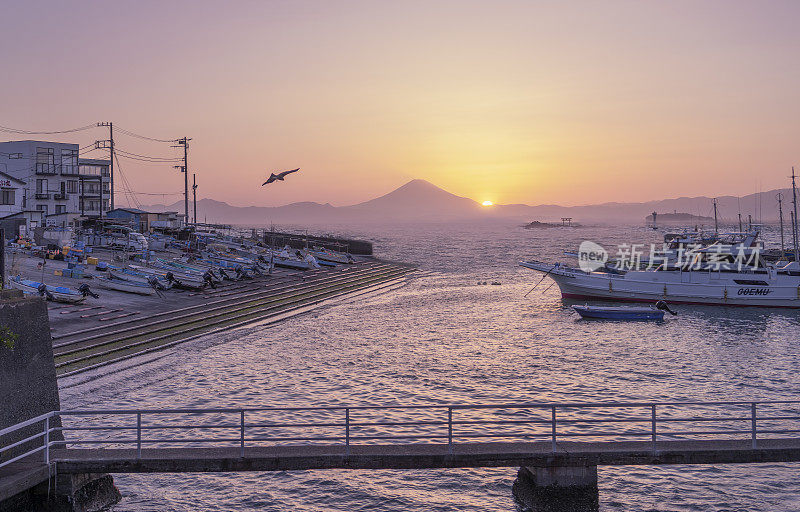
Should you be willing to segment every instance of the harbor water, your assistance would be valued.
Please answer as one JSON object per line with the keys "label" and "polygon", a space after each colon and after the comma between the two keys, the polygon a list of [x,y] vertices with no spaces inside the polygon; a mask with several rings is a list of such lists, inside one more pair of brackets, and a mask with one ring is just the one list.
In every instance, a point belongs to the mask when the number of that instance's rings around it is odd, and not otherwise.
{"label": "harbor water", "polygon": [[[367,405],[545,401],[728,400],[793,399],[800,393],[800,341],[797,337],[800,311],[676,306],[678,316],[661,323],[581,322],[547,278],[526,297],[541,275],[517,266],[519,260],[570,261],[562,254],[587,239],[601,243],[613,253],[617,244],[661,242],[662,233],[641,227],[545,228],[534,230],[498,223],[347,228],[342,234],[373,240],[378,257],[419,264],[420,272],[407,286],[392,292],[325,306],[278,324],[252,326],[180,345],[134,367],[61,389],[62,408],[221,407]],[[119,512],[182,511],[490,511],[515,511],[511,488],[517,468],[395,471],[314,471],[273,473],[114,475],[124,499],[112,509]],[[797,464],[599,468],[600,502],[602,511],[794,511],[800,509],[800,483]]]}

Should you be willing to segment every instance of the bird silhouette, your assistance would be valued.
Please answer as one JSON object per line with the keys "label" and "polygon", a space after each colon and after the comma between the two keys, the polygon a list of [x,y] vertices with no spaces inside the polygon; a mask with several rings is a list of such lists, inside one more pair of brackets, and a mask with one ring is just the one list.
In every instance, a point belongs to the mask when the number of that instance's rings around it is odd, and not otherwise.
{"label": "bird silhouette", "polygon": [[283,181],[285,177],[289,174],[296,172],[300,170],[298,167],[297,169],[281,172],[277,174],[273,173],[272,172],[266,182],[263,183],[262,186],[272,183],[276,181]]}

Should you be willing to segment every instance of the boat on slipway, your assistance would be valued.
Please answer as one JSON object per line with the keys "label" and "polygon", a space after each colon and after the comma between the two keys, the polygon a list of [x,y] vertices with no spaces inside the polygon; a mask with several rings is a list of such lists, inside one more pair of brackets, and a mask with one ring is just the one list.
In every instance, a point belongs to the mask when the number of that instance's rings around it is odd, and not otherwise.
{"label": "boat on slipway", "polygon": [[[555,281],[564,299],[636,302],[652,302],[663,300],[673,304],[697,304],[704,305],[800,308],[800,265],[796,262],[767,263],[754,248],[744,248],[734,249],[729,246],[712,245],[696,252],[690,261],[680,264],[676,262],[665,262],[654,268],[641,270],[618,270],[612,271],[602,268],[592,272],[558,263],[546,263],[538,261],[520,262],[521,266],[541,272]],[[752,262],[745,265],[734,264],[734,259],[739,253]]]}
{"label": "boat on slipway", "polygon": [[108,290],[119,291],[127,293],[150,296],[156,294],[156,289],[151,284],[147,284],[110,277],[109,278],[101,277],[96,278],[99,287]]}
{"label": "boat on slipway", "polygon": [[82,303],[90,293],[87,285],[81,285],[81,290],[74,290],[67,287],[46,285],[46,284],[32,280],[24,279],[19,276],[15,276],[10,278],[8,282],[10,287],[20,290],[24,293],[30,295],[39,295],[55,302],[74,304]]}

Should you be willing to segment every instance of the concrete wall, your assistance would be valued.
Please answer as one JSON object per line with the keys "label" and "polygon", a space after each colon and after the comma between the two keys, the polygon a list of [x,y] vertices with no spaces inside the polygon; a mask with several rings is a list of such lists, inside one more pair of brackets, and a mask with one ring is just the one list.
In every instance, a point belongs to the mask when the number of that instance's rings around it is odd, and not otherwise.
{"label": "concrete wall", "polygon": [[[343,252],[348,251],[352,254],[357,255],[373,255],[373,247],[371,242],[365,241],[330,237],[324,236],[308,236],[308,242],[309,246],[318,246],[325,247],[332,250]],[[305,247],[306,243],[306,234],[295,234],[267,231],[264,235],[264,242],[268,244],[272,243],[278,248],[288,245],[293,248],[298,249]]]}
{"label": "concrete wall", "polygon": [[[40,298],[5,298],[0,297],[0,331],[4,328],[17,336],[13,343],[13,348],[9,347],[0,338],[0,421],[0,428],[8,427],[34,417],[60,408],[59,398],[46,303]],[[42,430],[32,427],[3,437],[4,443],[20,439]],[[3,452],[1,461],[16,455],[14,452],[8,453]],[[25,448],[21,447],[16,453],[27,451],[30,447]],[[52,439],[64,439],[60,435]],[[1,338],[9,339],[7,334]],[[6,294],[12,291],[7,289]]]}

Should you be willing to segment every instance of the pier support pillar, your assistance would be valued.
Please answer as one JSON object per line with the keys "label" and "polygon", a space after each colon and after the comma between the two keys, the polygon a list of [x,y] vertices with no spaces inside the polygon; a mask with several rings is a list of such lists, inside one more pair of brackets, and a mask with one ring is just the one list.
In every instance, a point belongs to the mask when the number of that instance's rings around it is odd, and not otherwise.
{"label": "pier support pillar", "polygon": [[512,488],[512,492],[519,508],[525,512],[596,512],[599,508],[599,496],[597,474],[597,466],[542,467],[521,467]]}
{"label": "pier support pillar", "polygon": [[99,512],[107,509],[121,499],[121,495],[114,485],[112,477],[106,474],[65,474],[51,477],[48,481],[43,482],[9,499],[0,501],[0,512]]}

